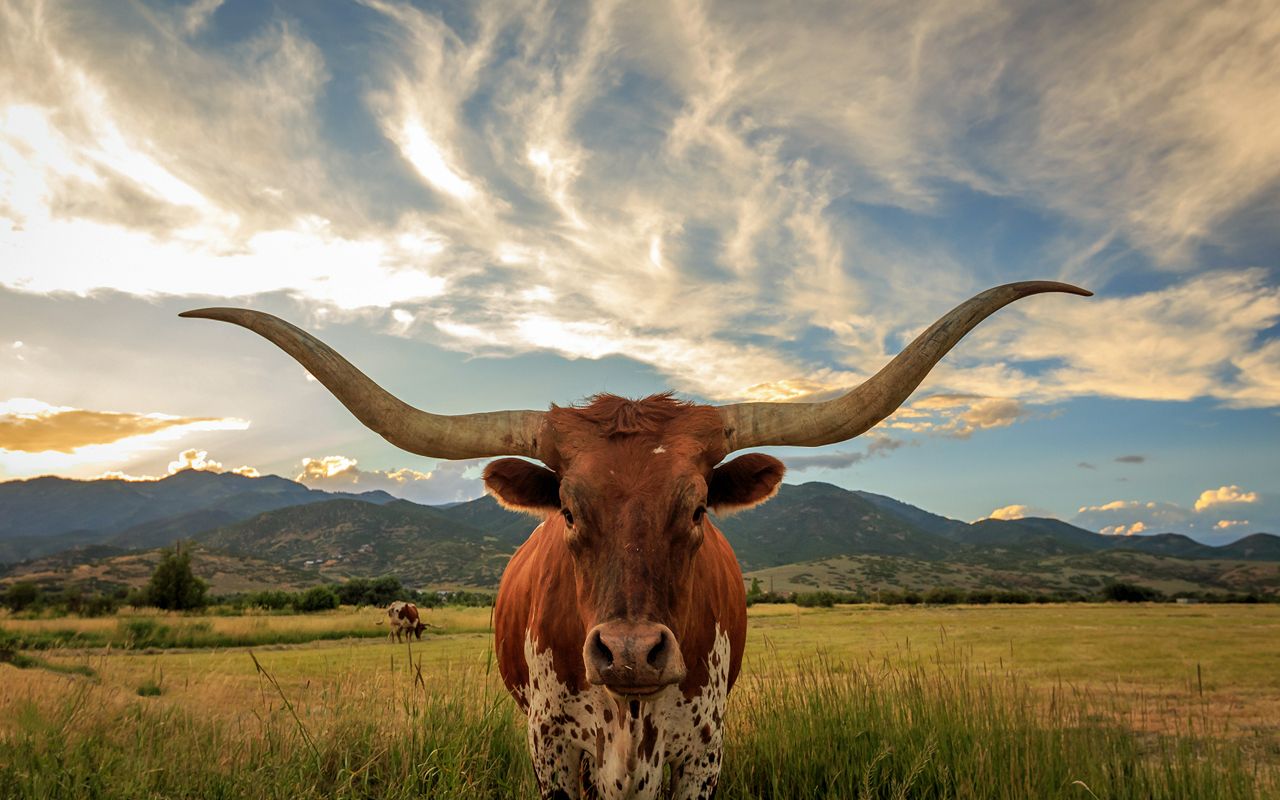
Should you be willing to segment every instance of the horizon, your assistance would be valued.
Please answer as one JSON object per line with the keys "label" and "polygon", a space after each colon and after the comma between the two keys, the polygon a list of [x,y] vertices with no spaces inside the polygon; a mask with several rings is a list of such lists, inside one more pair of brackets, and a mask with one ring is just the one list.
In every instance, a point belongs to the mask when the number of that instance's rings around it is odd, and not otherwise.
{"label": "horizon", "polygon": [[1060,9],[1013,3],[994,9],[942,4],[913,11],[672,4],[669,15],[616,7],[372,2],[358,5],[202,0],[185,5],[88,3],[65,9],[20,3],[0,11],[0,124],[0,482],[50,475],[73,479],[165,477],[188,469],[281,477],[331,492],[378,490],[430,506],[480,497],[482,460],[450,462],[404,454],[364,428],[286,354],[243,330],[176,315],[206,305],[250,306],[308,329],[407,403],[442,414],[570,404],[603,390],[634,398],[669,390],[700,403],[824,398],[866,379],[944,312],[985,288],[1016,280],[1065,280],[1096,296],[1035,295],[995,314],[949,354],[900,410],[861,438],[819,448],[761,448],[788,464],[787,483],[822,482],[884,495],[960,521],[1045,516],[1113,536],[1172,531],[1215,545],[1280,526],[1280,138],[1276,138],[1280,19],[1250,10]]}
{"label": "horizon", "polygon": [[[355,484],[347,488],[317,489],[294,479],[274,473],[247,475],[230,471],[212,471],[187,467],[163,476],[118,476],[87,478],[67,478],[55,475],[41,475],[22,478],[0,479],[0,485],[40,480],[57,480],[81,483],[91,482],[150,483],[165,481],[190,473],[217,477],[232,476],[249,480],[272,478],[283,480],[318,491],[351,495],[382,494],[417,505],[440,508],[469,503],[488,498],[497,503],[490,493],[484,492],[477,496],[459,500],[446,500],[434,502],[421,502],[397,495],[383,488],[365,489]],[[1182,536],[1212,547],[1225,547],[1256,536],[1280,536],[1269,531],[1259,530],[1239,533],[1236,538],[1208,541],[1172,531],[1154,530],[1123,534],[1105,534],[1097,530],[1079,528],[1098,535],[1120,538],[1166,536]],[[969,521],[938,515],[955,522],[971,525],[990,521],[1015,523],[1022,519],[1043,519],[1071,524],[1052,516],[1028,516],[1007,520],[995,517],[986,517]],[[784,487],[797,488],[817,484],[855,493],[865,491],[855,488],[845,487],[822,480],[809,480],[802,483],[787,483]],[[928,508],[906,504],[918,510],[933,514]],[[904,502],[895,498],[884,496],[896,502]]]}

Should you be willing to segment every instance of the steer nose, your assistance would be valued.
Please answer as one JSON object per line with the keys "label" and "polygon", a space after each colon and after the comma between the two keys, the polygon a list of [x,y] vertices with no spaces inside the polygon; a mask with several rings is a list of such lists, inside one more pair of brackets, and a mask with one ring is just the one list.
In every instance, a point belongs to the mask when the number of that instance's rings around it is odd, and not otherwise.
{"label": "steer nose", "polygon": [[672,631],[663,624],[613,621],[598,625],[589,632],[584,648],[584,659],[588,679],[591,683],[604,686],[620,694],[642,695],[652,693],[665,686],[678,683],[685,678],[686,670],[678,643]]}

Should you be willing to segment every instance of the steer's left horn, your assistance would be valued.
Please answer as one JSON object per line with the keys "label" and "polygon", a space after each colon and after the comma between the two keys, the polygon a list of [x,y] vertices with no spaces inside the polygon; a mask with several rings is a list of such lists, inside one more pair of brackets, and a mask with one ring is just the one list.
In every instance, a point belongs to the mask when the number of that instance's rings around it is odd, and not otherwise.
{"label": "steer's left horn", "polygon": [[720,407],[730,450],[770,445],[817,446],[848,440],[862,434],[895,411],[910,395],[942,357],[986,317],[1015,300],[1038,293],[1059,292],[1090,296],[1091,292],[1069,284],[1047,281],[1028,281],[995,287],[979,294],[957,307],[937,321],[875,375],[843,396],[825,402],[803,403],[758,402],[734,404]]}
{"label": "steer's left horn", "polygon": [[410,406],[389,393],[332,349],[306,332],[270,314],[237,308],[206,308],[182,312],[180,317],[214,319],[239,325],[261,335],[285,351],[301,364],[365,425],[401,449],[425,456],[442,459],[461,459],[508,455],[538,458],[538,440],[546,412],[528,411],[501,411],[450,416],[433,414]]}

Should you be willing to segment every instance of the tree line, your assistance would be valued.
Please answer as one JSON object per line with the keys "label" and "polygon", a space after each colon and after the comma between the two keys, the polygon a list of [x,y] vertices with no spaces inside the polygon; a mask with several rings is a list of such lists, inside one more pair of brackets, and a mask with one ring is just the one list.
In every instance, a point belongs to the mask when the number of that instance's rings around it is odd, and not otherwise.
{"label": "tree line", "polygon": [[1096,592],[1062,591],[1037,592],[1022,590],[969,589],[950,587],[936,587],[925,591],[899,590],[879,590],[846,592],[823,590],[804,592],[773,592],[763,590],[758,578],[754,578],[746,596],[748,605],[763,604],[794,604],[804,607],[830,607],[839,604],[928,605],[963,605],[1113,602],[1175,602],[1180,599],[1209,603],[1280,603],[1280,595],[1273,594],[1202,591],[1183,591],[1167,594],[1154,588],[1128,582],[1111,582]]}
{"label": "tree line", "polygon": [[253,608],[275,611],[314,612],[335,609],[342,605],[383,607],[396,600],[408,600],[423,608],[442,605],[487,606],[493,604],[493,594],[460,590],[446,592],[422,591],[405,587],[398,577],[356,578],[295,591],[270,590],[222,595],[211,595],[207,582],[193,574],[190,551],[179,544],[162,550],[160,560],[145,586],[132,589],[117,587],[96,591],[77,586],[49,589],[32,582],[16,582],[0,592],[0,603],[15,613],[27,611],[48,611],[86,616],[113,615],[121,606],[148,607],[178,611],[192,611],[216,606],[238,611]]}

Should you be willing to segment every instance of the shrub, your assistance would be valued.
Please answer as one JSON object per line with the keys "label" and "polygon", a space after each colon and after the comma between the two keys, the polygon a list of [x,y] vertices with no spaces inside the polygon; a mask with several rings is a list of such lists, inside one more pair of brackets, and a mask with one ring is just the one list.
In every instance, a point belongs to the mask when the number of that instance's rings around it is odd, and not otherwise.
{"label": "shrub", "polygon": [[144,604],[168,610],[187,610],[206,606],[207,583],[195,576],[191,567],[191,555],[189,550],[183,549],[179,544],[162,550],[160,562],[157,566],[144,593]]}
{"label": "shrub", "polygon": [[16,613],[33,606],[40,600],[41,590],[35,583],[25,581],[12,584],[4,594],[3,604]]}
{"label": "shrub", "polygon": [[293,604],[295,610],[301,612],[312,612],[335,609],[340,605],[338,594],[330,586],[317,586],[295,596]]}
{"label": "shrub", "polygon": [[965,592],[959,589],[937,587],[929,590],[925,595],[923,599],[926,604],[937,605],[952,605],[964,602],[966,598]]}
{"label": "shrub", "polygon": [[1163,593],[1155,589],[1135,584],[1123,582],[1115,582],[1105,587],[1103,591],[1103,597],[1107,600],[1115,602],[1143,602],[1158,601],[1163,599]]}

